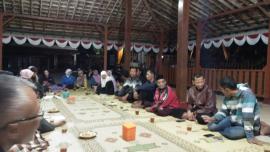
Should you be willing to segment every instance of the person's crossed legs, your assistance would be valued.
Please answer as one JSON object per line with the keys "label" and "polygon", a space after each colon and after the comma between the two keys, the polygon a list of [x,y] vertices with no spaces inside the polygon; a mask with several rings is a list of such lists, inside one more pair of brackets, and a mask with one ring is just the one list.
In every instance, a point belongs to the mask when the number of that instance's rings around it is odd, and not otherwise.
{"label": "person's crossed legs", "polygon": [[233,126],[231,123],[230,117],[227,117],[218,122],[213,122],[208,124],[208,129],[211,131],[215,131],[219,132],[225,137],[229,139],[235,140],[238,139],[244,138],[245,136],[244,128],[241,126]]}

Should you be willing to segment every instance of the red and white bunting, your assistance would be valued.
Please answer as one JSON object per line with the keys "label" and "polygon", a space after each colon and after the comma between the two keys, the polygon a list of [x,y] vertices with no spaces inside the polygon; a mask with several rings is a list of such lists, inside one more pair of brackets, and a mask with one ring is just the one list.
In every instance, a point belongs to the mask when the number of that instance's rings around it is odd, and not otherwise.
{"label": "red and white bunting", "polygon": [[42,38],[42,40],[43,44],[49,47],[51,47],[55,44],[55,40],[54,39],[46,38]]}
{"label": "red and white bunting", "polygon": [[152,47],[152,49],[154,53],[158,53],[159,51],[159,46],[155,45]]}
{"label": "red and white bunting", "polygon": [[145,53],[147,53],[151,51],[152,47],[152,45],[146,45],[148,44],[144,45],[143,49]]}
{"label": "red and white bunting", "polygon": [[21,45],[22,45],[26,42],[27,38],[23,36],[14,36],[12,37],[16,44]]}
{"label": "red and white bunting", "polygon": [[102,42],[98,41],[95,41],[91,44],[93,44],[94,48],[99,49],[101,49],[103,45]]}
{"label": "red and white bunting", "polygon": [[80,40],[76,40],[78,41],[70,40],[72,41],[68,41],[69,46],[74,49],[77,49],[78,48],[80,44]]}
{"label": "red and white bunting", "polygon": [[81,40],[81,44],[84,49],[90,49],[91,45],[92,47],[92,42],[88,40]]}
{"label": "red and white bunting", "polygon": [[11,38],[13,38],[9,35],[7,36],[3,36],[2,41],[4,44],[7,44],[11,42]]}
{"label": "red and white bunting", "polygon": [[41,38],[33,37],[28,37],[27,39],[30,44],[35,46],[40,45],[41,41]]}
{"label": "red and white bunting", "polygon": [[[250,34],[242,35],[237,35],[230,37],[222,38],[218,39],[218,38],[210,40],[203,40],[202,45],[207,49],[211,48],[213,45],[215,48],[219,48],[222,44],[226,47],[229,47],[234,43],[239,46],[243,46],[246,43],[250,45],[256,45],[261,39],[264,44],[268,45],[268,33],[255,33]],[[190,47],[189,50],[191,49]]]}
{"label": "red and white bunting", "polygon": [[69,41],[64,39],[60,39],[58,40],[57,38],[56,42],[57,46],[61,48],[63,48],[67,46],[68,42]]}
{"label": "red and white bunting", "polygon": [[142,44],[138,44],[134,43],[132,46],[133,49],[132,50],[134,49],[136,53],[137,52],[138,53],[142,51],[143,49],[143,45]]}

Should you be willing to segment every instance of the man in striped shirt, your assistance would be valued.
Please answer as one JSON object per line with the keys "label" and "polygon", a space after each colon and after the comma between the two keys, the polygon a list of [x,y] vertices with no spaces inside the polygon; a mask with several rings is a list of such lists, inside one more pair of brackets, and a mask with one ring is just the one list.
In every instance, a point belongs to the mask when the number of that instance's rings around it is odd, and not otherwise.
{"label": "man in striped shirt", "polygon": [[260,111],[258,103],[256,98],[252,91],[247,87],[243,85],[238,85],[233,79],[229,77],[224,77],[226,78],[221,79],[219,83],[220,83],[220,89],[222,93],[223,93],[225,97],[222,106],[221,110],[212,117],[207,116],[203,116],[204,120],[208,122],[208,126],[209,130],[214,131],[218,131],[224,136],[230,139],[234,140],[244,138],[246,137],[249,143],[262,144],[262,142],[256,139],[255,136],[260,134],[261,125],[260,120]]}

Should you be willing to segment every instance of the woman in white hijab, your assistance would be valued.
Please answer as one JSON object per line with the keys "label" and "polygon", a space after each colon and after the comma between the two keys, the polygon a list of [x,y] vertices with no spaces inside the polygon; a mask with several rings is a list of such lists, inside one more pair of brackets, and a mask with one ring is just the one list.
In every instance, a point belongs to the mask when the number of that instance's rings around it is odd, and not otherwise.
{"label": "woman in white hijab", "polygon": [[106,71],[102,71],[101,74],[101,83],[97,88],[96,93],[98,94],[102,94],[113,95],[114,93],[114,86],[112,81],[107,74],[107,72]]}

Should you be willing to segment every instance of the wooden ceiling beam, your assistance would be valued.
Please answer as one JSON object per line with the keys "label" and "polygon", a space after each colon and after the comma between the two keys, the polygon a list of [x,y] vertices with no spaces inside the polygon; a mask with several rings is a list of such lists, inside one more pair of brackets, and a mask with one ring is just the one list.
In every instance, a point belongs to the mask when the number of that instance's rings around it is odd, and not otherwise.
{"label": "wooden ceiling beam", "polygon": [[76,13],[77,8],[79,3],[79,0],[76,1],[76,6],[74,6],[74,9],[73,14],[71,18],[73,20]]}
{"label": "wooden ceiling beam", "polygon": [[81,21],[82,16],[83,16],[86,4],[86,0],[84,0],[83,9],[82,9],[80,14],[79,21]]}
{"label": "wooden ceiling beam", "polygon": [[117,0],[114,5],[111,11],[112,12],[110,12],[105,24],[109,24],[108,23],[113,12],[115,9],[117,3],[118,5],[118,1],[120,0]]}
{"label": "wooden ceiling beam", "polygon": [[224,12],[210,16],[205,19],[200,19],[203,20],[209,20],[219,18],[230,15],[234,14],[239,13],[253,9],[255,9],[259,6],[270,5],[270,4],[269,0],[268,2],[263,2],[254,4],[254,5],[243,7],[244,8],[235,9]]}
{"label": "wooden ceiling beam", "polygon": [[210,0],[208,1],[209,5],[208,3],[209,6],[212,5],[216,7],[216,8],[220,10],[218,11],[216,12],[223,12],[224,10],[225,9],[220,6],[216,4],[216,1],[212,1]]}
{"label": "wooden ceiling beam", "polygon": [[164,25],[160,24],[159,23],[159,19],[158,21],[157,17],[154,12],[155,10],[151,8],[151,7],[148,0],[144,0],[143,2],[146,7],[147,8],[155,23],[155,26],[161,30],[161,28],[162,30]]}
{"label": "wooden ceiling beam", "polygon": [[152,19],[152,17],[148,18],[148,20],[141,26],[145,27]]}
{"label": "wooden ceiling beam", "polygon": [[[238,2],[230,0],[227,0],[227,4],[228,3],[236,8],[240,8],[244,6],[241,6]],[[241,2],[242,2],[242,1],[241,0]]]}
{"label": "wooden ceiling beam", "polygon": [[[42,8],[42,0],[40,0],[39,15],[40,16],[41,16]],[[13,11],[13,13],[14,13],[14,12]]]}
{"label": "wooden ceiling beam", "polygon": [[58,5],[57,14],[55,18],[58,18],[59,14],[59,12],[61,5],[61,0],[59,0],[58,3]]}
{"label": "wooden ceiling beam", "polygon": [[113,0],[109,0],[109,1],[106,7],[105,6],[105,10],[104,10],[100,19],[100,21],[101,23],[103,19],[105,14],[107,11],[112,1]]}
{"label": "wooden ceiling beam", "polygon": [[205,8],[207,8],[213,12],[216,13],[218,13],[217,10],[216,10],[212,7],[210,6],[212,5],[205,4],[208,2],[202,1],[198,1],[198,4],[194,2],[193,1],[193,5],[197,5],[197,7],[201,5]]}
{"label": "wooden ceiling beam", "polygon": [[27,15],[15,14],[4,13],[4,16],[15,16],[17,18],[25,19],[34,20],[43,21],[55,23],[62,23],[74,25],[81,25],[79,24],[86,25],[98,25],[103,26],[103,24],[101,24],[94,22],[88,22],[76,21],[72,20],[58,19],[56,20],[53,18],[44,17],[32,16]]}
{"label": "wooden ceiling beam", "polygon": [[30,0],[30,15],[32,15],[32,0]]}
{"label": "wooden ceiling beam", "polygon": [[232,6],[234,5],[229,5],[228,2],[227,2],[223,0],[216,0],[216,2],[222,5],[223,6],[224,6],[230,10],[236,9]]}
{"label": "wooden ceiling beam", "polygon": [[249,4],[247,0],[238,0],[240,1],[247,6],[251,4],[250,3]]}
{"label": "wooden ceiling beam", "polygon": [[202,14],[200,15],[205,17],[209,16],[208,12],[205,12],[204,9],[203,9],[199,6],[195,4],[197,3],[193,3],[191,2],[190,4],[193,9],[200,14]]}
{"label": "wooden ceiling beam", "polygon": [[50,17],[50,15],[52,4],[52,0],[50,0],[48,12],[48,16],[46,17]]}
{"label": "wooden ceiling beam", "polygon": [[[58,19],[56,20],[52,18],[42,17],[32,16],[16,14],[4,13],[4,16],[13,16],[17,19],[25,19],[37,21],[41,21],[45,22],[54,23],[74,25],[87,25],[95,27],[96,26],[100,26],[104,27],[104,24],[102,24],[94,22],[88,22],[78,21],[70,20]],[[156,31],[155,29],[153,30],[141,29],[137,28],[133,28],[130,30],[134,31],[147,32],[151,32],[149,33]],[[119,26],[109,25],[109,28],[118,29],[119,29]]]}
{"label": "wooden ceiling beam", "polygon": [[23,7],[23,0],[20,0],[21,6],[21,14],[25,14],[24,13],[23,10],[24,12]]}
{"label": "wooden ceiling beam", "polygon": [[12,16],[9,18],[5,21],[4,20],[3,26],[5,26],[9,24],[9,23],[15,19],[15,16]]}
{"label": "wooden ceiling beam", "polygon": [[3,0],[2,3],[3,11],[6,12],[5,0]]}
{"label": "wooden ceiling beam", "polygon": [[94,0],[93,2],[92,0],[92,4],[89,10],[86,21],[88,21],[91,13],[95,4],[97,1],[98,0]]}
{"label": "wooden ceiling beam", "polygon": [[150,6],[153,8],[158,8],[156,9],[161,10],[167,14],[165,15],[171,16],[169,17],[175,18],[176,21],[177,19],[177,7],[174,7],[168,6],[168,3],[165,3],[165,2],[161,0],[162,1],[158,1],[154,0],[155,1],[149,1]]}
{"label": "wooden ceiling beam", "polygon": [[268,18],[270,18],[270,13],[266,11],[263,7],[259,6],[257,6],[260,11]]}
{"label": "wooden ceiling beam", "polygon": [[[169,17],[168,17],[164,15],[160,12],[159,11],[154,9],[153,11],[154,11],[154,13],[158,14],[160,16],[162,17],[168,21],[176,25],[178,23]],[[163,27],[165,27],[163,23]],[[157,20],[158,21],[158,20]],[[158,22],[157,23],[158,23]],[[160,23],[159,23],[160,24]]]}
{"label": "wooden ceiling beam", "polygon": [[68,0],[67,5],[67,7],[65,11],[64,19],[66,19],[66,15],[67,16],[70,3],[70,0]]}
{"label": "wooden ceiling beam", "polygon": [[[132,10],[132,17],[139,6],[142,0],[141,0],[136,4],[135,9]],[[121,28],[124,24],[125,15],[123,15],[120,21],[119,27],[120,26]],[[143,9],[140,11],[143,12]],[[123,7],[123,4],[122,5]],[[120,10],[120,9],[119,8],[119,10]],[[117,14],[118,14],[118,13],[117,12]]]}
{"label": "wooden ceiling beam", "polygon": [[12,11],[14,14],[15,10],[15,4],[14,0],[12,0]]}

